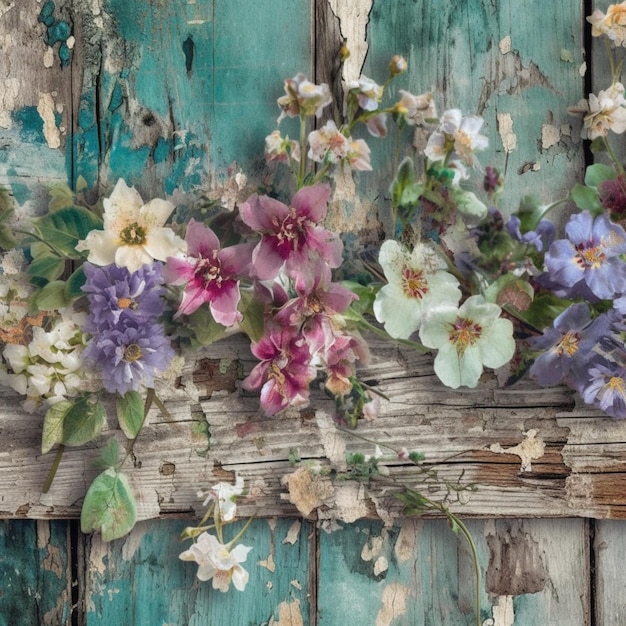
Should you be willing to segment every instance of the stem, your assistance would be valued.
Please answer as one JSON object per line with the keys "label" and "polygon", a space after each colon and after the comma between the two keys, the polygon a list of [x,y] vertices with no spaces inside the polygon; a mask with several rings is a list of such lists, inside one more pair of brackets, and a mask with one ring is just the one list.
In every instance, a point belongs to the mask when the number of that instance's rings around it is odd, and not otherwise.
{"label": "stem", "polygon": [[297,188],[299,189],[303,186],[306,170],[306,118],[302,115],[300,115],[300,136],[299,140],[300,146],[300,157],[299,170],[297,182]]}
{"label": "stem", "polygon": [[52,244],[36,234],[31,232],[25,231],[18,229],[14,229],[12,232],[29,236],[33,238],[37,241],[46,245],[57,255],[61,258],[67,259],[68,257],[55,248]]}
{"label": "stem", "polygon": [[610,143],[607,138],[608,137],[603,137],[603,142],[608,153],[611,159],[619,174],[624,174],[624,170],[623,166],[617,157]]}
{"label": "stem", "polygon": [[42,493],[48,493],[58,469],[62,458],[65,446],[61,443],[58,448],[52,465],[49,471],[42,489]]}
{"label": "stem", "polygon": [[245,533],[252,522],[256,518],[253,514],[248,520],[242,529],[226,546],[229,551],[231,546],[238,542],[238,541]]}

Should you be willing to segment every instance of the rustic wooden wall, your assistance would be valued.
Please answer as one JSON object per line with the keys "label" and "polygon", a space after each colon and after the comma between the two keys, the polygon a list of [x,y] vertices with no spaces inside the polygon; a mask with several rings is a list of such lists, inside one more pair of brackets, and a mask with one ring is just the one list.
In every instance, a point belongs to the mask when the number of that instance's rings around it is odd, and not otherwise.
{"label": "rustic wooden wall", "polygon": [[[411,69],[398,85],[417,93],[433,88],[441,104],[483,113],[492,148],[481,160],[506,170],[507,201],[512,208],[529,190],[548,200],[558,199],[584,168],[578,124],[565,111],[583,95],[584,11],[581,1],[483,0],[439,4],[430,0],[277,0],[253,4],[245,0],[0,0],[0,183],[9,188],[20,212],[44,211],[50,183],[75,182],[79,176],[101,192],[122,176],[146,197],[166,195],[183,204],[199,190],[231,203],[248,192],[238,172],[260,180],[263,137],[273,129],[284,78],[300,70],[332,83],[336,49],[344,38],[352,54],[344,71],[382,77],[391,54],[404,54]],[[370,497],[353,483],[339,484],[309,519],[301,519],[297,489],[289,495],[283,478],[294,471],[289,455],[341,465],[344,449],[364,449],[364,441],[333,429],[330,404],[319,393],[310,409],[269,420],[259,415],[257,398],[242,392],[239,382],[252,365],[246,343],[231,339],[188,361],[181,386],[162,389],[171,418],[152,411],[129,470],[142,521],[127,538],[107,544],[79,533],[75,519],[86,487],[95,474],[96,448],[67,450],[50,493],[40,491],[53,457],[40,455],[41,417],[23,413],[18,396],[3,389],[0,421],[0,580],[0,625],[61,624],[340,624],[351,618],[365,625],[466,624],[472,621],[471,567],[466,547],[452,536],[443,520],[398,520],[391,526],[376,519],[391,503],[383,486],[373,486]],[[505,391],[489,376],[477,391],[454,392],[437,384],[429,359],[374,341],[373,363],[365,379],[389,397],[378,420],[359,426],[359,436],[420,449],[444,477],[479,486],[466,501],[452,505],[475,533],[484,578],[480,605],[485,626],[623,624],[623,533],[626,514],[626,426],[578,408],[566,389],[539,389],[525,382]],[[222,595],[195,580],[193,566],[178,561],[178,531],[201,510],[196,491],[235,473],[244,477],[253,497],[240,511],[262,517],[251,526],[250,583],[245,595]],[[340,180],[330,225],[347,235],[368,236],[384,225],[389,153],[381,144],[373,154],[381,175]],[[411,484],[419,481],[413,469],[396,462],[391,476]]]}

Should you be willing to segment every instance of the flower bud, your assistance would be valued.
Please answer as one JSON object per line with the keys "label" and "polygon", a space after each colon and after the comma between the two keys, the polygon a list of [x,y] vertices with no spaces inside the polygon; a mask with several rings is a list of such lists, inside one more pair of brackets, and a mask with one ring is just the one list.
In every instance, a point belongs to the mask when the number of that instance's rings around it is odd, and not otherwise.
{"label": "flower bud", "polygon": [[394,77],[406,71],[408,66],[406,59],[400,55],[394,55],[391,60],[389,66],[389,72],[392,77]]}

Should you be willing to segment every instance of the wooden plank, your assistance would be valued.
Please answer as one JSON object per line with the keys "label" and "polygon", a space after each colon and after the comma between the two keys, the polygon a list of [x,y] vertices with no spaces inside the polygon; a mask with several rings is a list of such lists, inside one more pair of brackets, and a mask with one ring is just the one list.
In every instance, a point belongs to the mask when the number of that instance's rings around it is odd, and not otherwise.
{"label": "wooden plank", "polygon": [[595,558],[595,612],[597,623],[609,626],[619,626],[624,623],[624,617],[626,613],[626,601],[624,597],[623,590],[626,583],[626,574],[623,563],[626,546],[625,528],[623,522],[609,521],[603,520],[596,523],[595,528],[594,548]]}
{"label": "wooden plank", "polygon": [[[376,625],[413,626],[440,624],[459,626],[474,623],[474,576],[467,546],[451,532],[446,522],[405,519],[399,527],[385,528],[379,523],[360,522],[320,536],[320,553],[319,626],[343,623],[348,615],[356,622]],[[481,589],[481,618],[484,624],[527,626],[543,623],[553,626],[590,625],[589,566],[589,534],[585,520],[489,520],[468,522],[475,539],[484,579]]]}
{"label": "wooden plank", "polygon": [[0,626],[31,626],[35,624],[43,626],[68,626],[72,623],[72,578],[67,525],[62,522],[50,521],[11,520],[0,522]]}
{"label": "wooden plank", "polygon": [[[309,620],[310,600],[309,572],[312,568],[307,537],[311,531],[311,525],[295,519],[254,521],[241,541],[252,548],[244,565],[251,577],[243,594],[232,588],[226,594],[212,588],[211,583],[196,580],[196,564],[178,560],[178,554],[189,545],[176,541],[185,524],[179,521],[140,524],[125,538],[116,542],[106,543],[93,536],[86,545],[86,573],[87,623],[91,626],[118,624],[186,624],[190,626],[208,624],[287,624],[307,626],[316,622]],[[243,524],[236,524],[225,529],[225,538],[232,538]]]}

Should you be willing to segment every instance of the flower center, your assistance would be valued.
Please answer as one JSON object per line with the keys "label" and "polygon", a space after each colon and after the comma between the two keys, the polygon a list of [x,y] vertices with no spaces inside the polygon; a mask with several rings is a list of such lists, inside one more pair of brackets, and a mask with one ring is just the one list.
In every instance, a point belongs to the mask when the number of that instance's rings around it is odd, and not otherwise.
{"label": "flower center", "polygon": [[124,353],[123,357],[125,361],[130,362],[134,362],[138,360],[142,357],[142,348],[137,344],[130,344],[124,349]]}
{"label": "flower center", "polygon": [[580,267],[585,268],[597,269],[602,266],[602,265],[606,259],[606,255],[603,250],[604,246],[601,244],[596,246],[585,247],[584,245],[576,246],[577,256],[576,261]]}
{"label": "flower center", "polygon": [[295,208],[291,207],[287,215],[280,224],[277,234],[279,245],[285,245],[290,247],[294,250],[297,250],[303,238],[304,232],[304,225],[308,218],[298,216]]}
{"label": "flower center", "polygon": [[117,304],[120,309],[129,309],[134,311],[138,309],[138,302],[131,298],[120,298],[117,300]]}
{"label": "flower center", "polygon": [[144,227],[140,226],[137,222],[133,222],[133,223],[124,228],[120,233],[120,238],[123,243],[127,245],[144,245],[146,241],[146,231]]}
{"label": "flower center", "polygon": [[608,385],[610,389],[614,392],[624,395],[626,388],[626,384],[623,378],[614,376],[608,381]]}
{"label": "flower center", "polygon": [[212,284],[221,288],[223,280],[221,263],[217,255],[216,249],[213,253],[212,258],[201,258],[196,265],[195,274],[200,276],[206,286]]}
{"label": "flower center", "polygon": [[578,350],[580,341],[580,337],[578,334],[571,331],[568,331],[559,342],[555,347],[555,350],[559,356],[567,355],[568,356],[573,356]]}
{"label": "flower center", "polygon": [[425,280],[423,271],[413,269],[409,267],[404,267],[401,273],[401,286],[403,291],[408,297],[421,300],[428,291],[428,282]]}
{"label": "flower center", "polygon": [[457,317],[452,325],[452,329],[449,334],[449,341],[455,345],[458,355],[462,356],[467,348],[474,345],[480,337],[482,332],[482,327],[474,322],[470,319]]}

